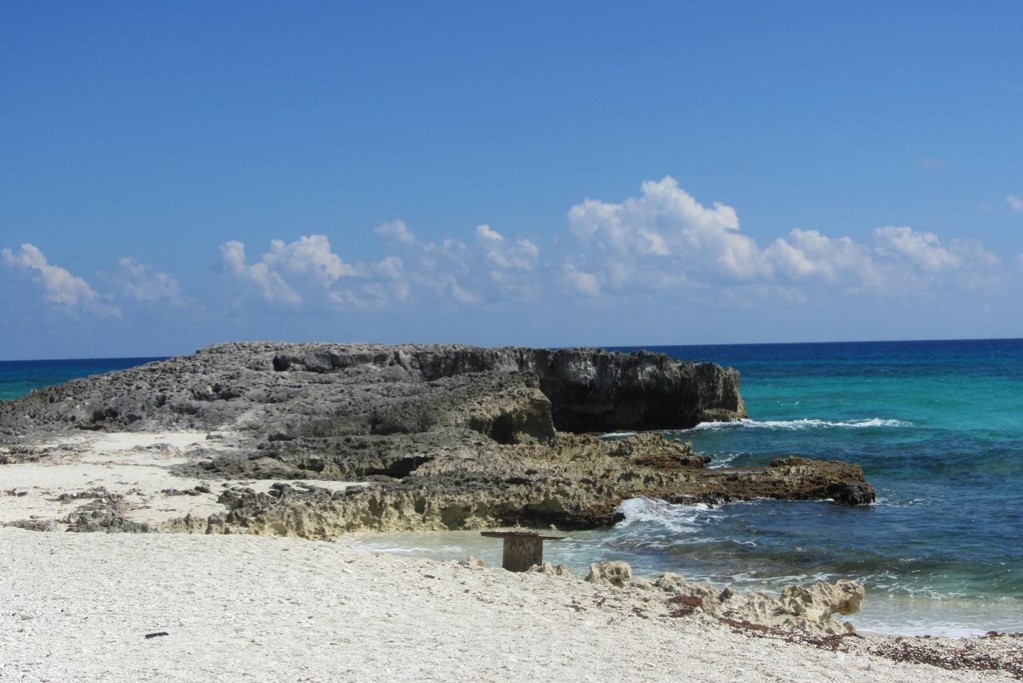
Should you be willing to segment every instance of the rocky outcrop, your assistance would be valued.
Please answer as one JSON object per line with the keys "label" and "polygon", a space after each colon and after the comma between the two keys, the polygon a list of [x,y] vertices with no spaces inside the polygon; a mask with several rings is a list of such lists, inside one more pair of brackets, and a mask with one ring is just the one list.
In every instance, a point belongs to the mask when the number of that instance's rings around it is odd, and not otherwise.
{"label": "rocky outcrop", "polygon": [[623,587],[632,581],[632,574],[630,565],[623,561],[610,561],[599,563],[591,563],[588,574],[585,580],[591,583]]}
{"label": "rocky outcrop", "polygon": [[[735,419],[745,416],[736,371],[708,364],[685,363],[653,353],[622,354],[591,349],[486,349],[464,346],[405,346],[253,343],[216,345],[197,353],[38,391],[23,399],[0,404],[0,433],[10,457],[38,458],[30,443],[45,435],[86,430],[129,431],[204,430],[210,449],[177,469],[180,473],[203,479],[278,479],[268,490],[229,485],[219,497],[225,512],[204,519],[186,518],[163,524],[165,528],[213,533],[243,532],[329,538],[350,530],[454,529],[514,525],[577,529],[611,525],[621,518],[616,509],[627,497],[650,496],[677,502],[716,502],[767,497],[797,499],[829,498],[851,504],[869,502],[874,494],[857,466],[787,457],[766,468],[706,469],[707,458],[694,454],[689,444],[655,433],[605,439],[579,432],[688,427],[706,419]],[[82,519],[81,528],[117,527],[116,505]],[[317,487],[316,481],[360,482],[358,487]]]}
{"label": "rocky outcrop", "polygon": [[625,354],[594,349],[566,349],[558,350],[515,348],[489,349],[462,346],[436,347],[412,346],[388,350],[379,348],[360,350],[354,354],[325,349],[304,350],[300,353],[282,353],[274,357],[274,369],[281,371],[297,370],[327,374],[362,364],[380,368],[398,368],[427,382],[458,376],[500,373],[525,373],[538,379],[540,389],[550,402],[554,427],[565,431],[607,431],[621,429],[676,429],[692,427],[702,421],[735,419],[745,416],[745,408],[739,393],[739,376],[734,370],[707,363],[680,362],[662,354],[643,352]]}
{"label": "rocky outcrop", "polygon": [[365,434],[419,433],[446,426],[471,428],[501,443],[512,443],[521,435],[543,440],[551,438],[555,429],[574,432],[689,428],[702,421],[739,419],[745,416],[737,371],[707,363],[680,362],[664,355],[645,352],[626,354],[593,349],[554,350],[517,348],[490,349],[458,345],[417,346],[298,344],[255,342],[218,345],[191,355],[41,390],[14,404],[0,404],[0,423],[10,432],[57,426],[96,429],[156,430],[170,428],[221,429],[237,427],[272,433],[283,439],[304,436],[320,437]]}
{"label": "rocky outcrop", "polygon": [[670,618],[701,614],[740,628],[810,636],[846,635],[856,632],[851,623],[839,621],[834,615],[852,615],[860,610],[865,594],[864,586],[853,581],[841,580],[834,583],[818,582],[808,587],[793,585],[784,588],[777,599],[760,592],[738,592],[729,588],[719,589],[707,582],[691,582],[678,574],[666,573],[654,580],[633,579],[630,566],[623,561],[593,563],[586,581],[621,588],[631,587],[670,594],[665,600]]}

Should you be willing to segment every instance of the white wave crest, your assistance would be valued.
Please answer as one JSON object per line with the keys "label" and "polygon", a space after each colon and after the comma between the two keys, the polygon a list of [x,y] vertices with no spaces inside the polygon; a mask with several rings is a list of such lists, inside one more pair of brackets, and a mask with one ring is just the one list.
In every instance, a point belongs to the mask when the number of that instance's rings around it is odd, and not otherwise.
{"label": "white wave crest", "polygon": [[697,522],[698,515],[710,510],[709,506],[701,503],[690,505],[673,504],[662,500],[641,497],[624,500],[616,510],[624,515],[625,519],[615,526],[620,529],[626,528],[635,523],[648,522],[655,522],[671,532],[689,534],[696,533],[700,528]]}
{"label": "white wave crest", "polygon": [[610,432],[598,435],[598,438],[606,440],[612,440],[620,438],[625,438],[634,436],[638,433],[634,431],[623,431],[621,432]]}
{"label": "white wave crest", "polygon": [[720,430],[743,429],[783,430],[801,430],[831,428],[847,428],[851,429],[905,427],[912,426],[910,422],[894,419],[873,418],[858,420],[832,421],[806,418],[797,420],[774,420],[760,421],[747,419],[731,422],[704,422],[697,425],[693,430]]}

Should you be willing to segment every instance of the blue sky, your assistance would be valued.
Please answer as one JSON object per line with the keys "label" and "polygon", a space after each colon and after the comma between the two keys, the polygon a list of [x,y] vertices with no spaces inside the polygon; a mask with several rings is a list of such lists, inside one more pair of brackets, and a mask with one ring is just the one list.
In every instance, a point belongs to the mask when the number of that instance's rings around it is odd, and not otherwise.
{"label": "blue sky", "polygon": [[125,3],[13,2],[0,6],[0,292],[0,359],[179,354],[222,340],[253,339],[563,345],[622,345],[1023,336],[1023,3],[985,2],[452,3],[234,2]]}

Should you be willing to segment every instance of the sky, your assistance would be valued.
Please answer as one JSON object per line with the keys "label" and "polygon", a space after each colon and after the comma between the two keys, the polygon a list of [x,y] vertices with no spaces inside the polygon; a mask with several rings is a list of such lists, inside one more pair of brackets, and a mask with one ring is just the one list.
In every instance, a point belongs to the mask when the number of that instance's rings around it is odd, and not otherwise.
{"label": "sky", "polygon": [[182,2],[173,3],[12,1],[0,9],[0,359],[177,355],[231,340],[457,342],[487,345],[592,346],[1023,337],[1023,3],[1015,2],[531,2]]}

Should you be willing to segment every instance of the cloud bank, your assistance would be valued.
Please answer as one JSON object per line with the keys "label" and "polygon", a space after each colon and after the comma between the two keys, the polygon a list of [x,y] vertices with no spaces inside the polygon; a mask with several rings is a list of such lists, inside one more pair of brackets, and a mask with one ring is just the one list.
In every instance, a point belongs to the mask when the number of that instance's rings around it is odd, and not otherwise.
{"label": "cloud bank", "polygon": [[[641,183],[638,193],[619,202],[588,198],[569,208],[563,222],[554,226],[544,247],[536,238],[510,234],[484,223],[436,239],[424,239],[399,218],[366,230],[378,249],[377,260],[349,260],[326,233],[274,238],[261,253],[237,238],[219,244],[218,264],[224,285],[187,293],[176,278],[127,256],[99,278],[101,289],[52,262],[32,243],[2,250],[2,265],[37,284],[45,305],[79,315],[109,316],[128,315],[138,307],[174,309],[231,307],[232,315],[257,317],[271,312],[342,317],[347,312],[396,315],[404,308],[454,312],[493,311],[508,307],[601,306],[610,297],[619,305],[657,307],[659,302],[712,299],[754,306],[796,305],[830,297],[858,298],[863,301],[894,300],[920,294],[938,296],[959,292],[980,298],[1019,281],[1023,255],[1005,255],[1008,264],[978,241],[943,237],[905,225],[876,226],[861,240],[796,227],[781,236],[761,241],[743,231],[737,209],[721,202],[701,203],[670,177]],[[1015,212],[1018,199],[1009,195],[1007,204]]]}
{"label": "cloud bank", "polygon": [[917,231],[907,226],[886,226],[873,229],[871,244],[861,244],[847,237],[832,238],[813,230],[795,229],[763,247],[741,231],[737,211],[719,202],[708,208],[698,202],[668,176],[662,180],[642,183],[640,196],[615,204],[588,199],[568,211],[569,230],[578,238],[580,249],[564,261],[562,279],[582,294],[591,296],[602,291],[622,292],[649,289],[680,289],[711,286],[721,288],[753,285],[764,287],[815,285],[836,286],[850,292],[892,293],[902,288],[919,288],[943,276],[951,280],[971,280],[1000,266],[1000,259],[976,242],[954,240],[945,244],[934,233]]}
{"label": "cloud bank", "polygon": [[106,301],[83,279],[72,274],[64,268],[50,263],[42,251],[33,244],[23,243],[17,253],[6,247],[0,253],[6,266],[26,274],[43,287],[43,301],[47,304],[73,314],[85,312],[101,316],[117,316],[121,312]]}

